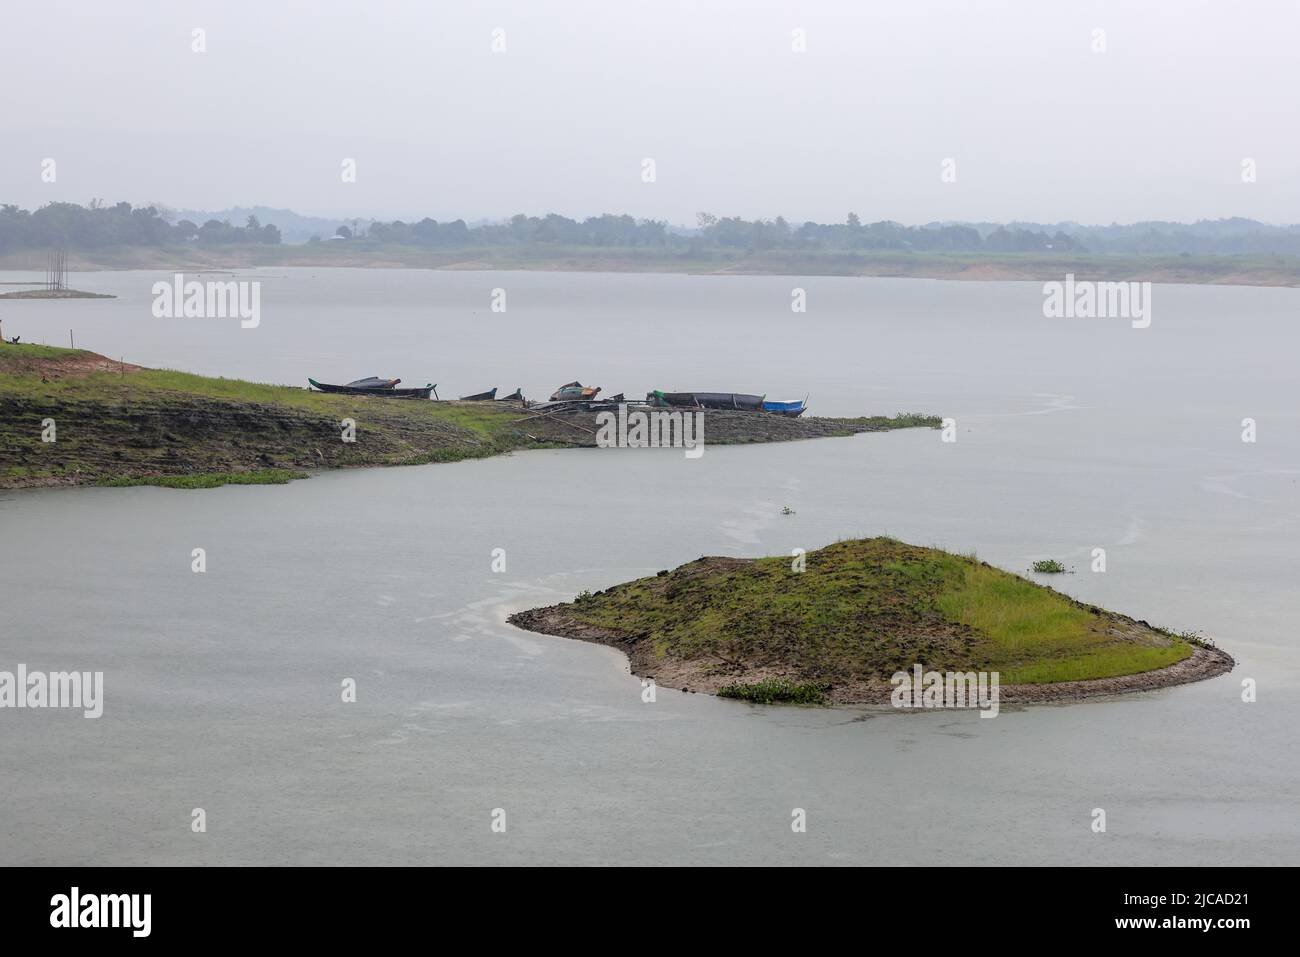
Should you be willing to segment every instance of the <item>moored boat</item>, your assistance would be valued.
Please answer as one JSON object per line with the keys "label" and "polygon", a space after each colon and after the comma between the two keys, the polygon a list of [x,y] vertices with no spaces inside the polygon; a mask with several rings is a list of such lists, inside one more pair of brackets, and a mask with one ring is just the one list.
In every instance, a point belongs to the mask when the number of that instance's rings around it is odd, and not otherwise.
{"label": "moored boat", "polygon": [[550,397],[550,401],[577,400],[587,400],[594,399],[601,390],[600,387],[583,387],[580,382],[574,381],[558,388]]}
{"label": "moored boat", "polygon": [[[320,392],[338,394],[372,396],[383,398],[410,399],[428,399],[435,388],[435,384],[429,383],[425,387],[396,389],[393,385],[379,386],[367,386],[339,385],[324,383],[308,378],[310,385]],[[381,380],[396,382],[401,380]]]}
{"label": "moored boat", "polygon": [[496,396],[497,388],[493,387],[491,390],[482,393],[460,397],[460,401],[493,401]]}
{"label": "moored boat", "polygon": [[804,400],[763,400],[763,411],[789,417],[799,417],[806,409],[807,396]]}
{"label": "moored boat", "polygon": [[499,397],[494,401],[524,401],[524,397],[521,388],[517,388],[515,392],[504,397]]}
{"label": "moored boat", "polygon": [[760,395],[714,392],[687,392],[673,393],[656,390],[647,394],[647,400],[651,405],[685,408],[700,408],[722,410],[762,411],[765,397]]}

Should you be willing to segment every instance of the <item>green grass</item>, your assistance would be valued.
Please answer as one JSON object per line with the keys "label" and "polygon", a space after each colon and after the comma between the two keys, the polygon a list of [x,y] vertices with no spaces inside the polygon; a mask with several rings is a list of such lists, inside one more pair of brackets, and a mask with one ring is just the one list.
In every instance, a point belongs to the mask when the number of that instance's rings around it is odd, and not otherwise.
{"label": "green grass", "polygon": [[309,478],[307,474],[299,471],[279,469],[267,469],[258,471],[234,473],[206,473],[186,475],[129,477],[117,477],[100,480],[97,485],[109,487],[155,486],[180,489],[208,489],[232,484],[246,485],[286,484],[294,480]]}
{"label": "green grass", "polygon": [[1193,649],[1182,639],[1164,640],[1151,628],[1146,642],[1117,641],[1097,615],[1052,590],[987,565],[963,560],[955,588],[950,585],[936,597],[936,605],[945,616],[973,628],[988,639],[991,659],[1007,683],[1038,683],[1110,677],[1162,668],[1190,655]]}
{"label": "green grass", "polygon": [[772,678],[753,682],[726,685],[718,690],[718,696],[765,704],[782,703],[810,705],[821,705],[826,703],[826,694],[830,686],[825,683],[808,682],[802,683],[795,683],[785,679]]}
{"label": "green grass", "polygon": [[9,342],[0,343],[0,371],[4,369],[5,360],[29,358],[42,359],[55,359],[82,358],[92,354],[85,350],[74,349],[23,342],[15,346]]}
{"label": "green grass", "polygon": [[1036,683],[1106,677],[1156,669],[1188,656],[1193,648],[1182,638],[1166,635],[1120,616],[1086,607],[1050,589],[965,556],[880,538],[839,542],[806,555],[806,572],[794,572],[787,556],[754,560],[700,559],[665,574],[621,584],[576,602],[571,613],[579,621],[633,635],[648,636],[660,657],[708,660],[797,674],[800,681],[835,683],[857,678],[883,678],[919,663],[928,669],[997,671],[1007,683]]}
{"label": "green grass", "polygon": [[1060,562],[1054,559],[1035,560],[1032,564],[1032,570],[1037,573],[1052,574],[1058,574],[1067,572],[1066,567]]}

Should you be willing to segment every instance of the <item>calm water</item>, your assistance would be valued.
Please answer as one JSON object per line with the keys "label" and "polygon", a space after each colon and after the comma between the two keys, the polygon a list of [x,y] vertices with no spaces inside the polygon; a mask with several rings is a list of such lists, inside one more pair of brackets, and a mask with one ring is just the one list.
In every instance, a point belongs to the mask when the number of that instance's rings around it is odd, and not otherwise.
{"label": "calm water", "polygon": [[[0,711],[0,863],[1300,863],[1300,773],[1294,730],[1300,720],[1300,419],[1295,378],[1300,291],[1157,286],[1150,330],[1115,321],[1046,321],[1038,284],[929,281],[317,270],[262,272],[262,327],[150,317],[152,272],[77,276],[77,287],[120,294],[108,302],[5,303],[5,334],[80,345],[137,362],[279,382],[385,375],[439,383],[443,395],[520,385],[533,396],[576,377],[614,392],[715,387],[803,396],[826,415],[922,409],[958,419],[955,445],[926,430],[750,448],[711,448],[697,461],[668,450],[546,451],[451,465],[327,474],[285,487],[0,492],[0,668],[104,670],[106,711],[97,722],[63,711]],[[1187,687],[1113,700],[976,715],[761,708],[663,689],[646,705],[620,653],[515,630],[504,616],[709,554],[756,556],[882,532],[967,552],[1014,571],[1052,555],[1079,569],[1055,584],[1071,594],[1172,628],[1204,630],[1240,660],[1232,675]],[[790,314],[792,287],[807,289],[809,312]],[[1091,548],[1107,549],[1107,573],[1088,571]],[[207,549],[208,573],[190,573],[192,548]],[[790,833],[793,807],[807,809],[808,833]],[[487,308],[494,287],[508,290],[504,316]],[[1242,678],[1258,681],[1259,702],[1240,702]],[[1240,442],[1242,418],[1258,420],[1258,442]],[[192,808],[206,809],[208,833],[190,833]],[[1107,809],[1108,833],[1090,831],[1093,807]],[[490,832],[492,808],[507,810],[507,834]],[[357,680],[358,702],[340,703],[343,678]],[[492,573],[492,549],[506,549],[507,571]]]}

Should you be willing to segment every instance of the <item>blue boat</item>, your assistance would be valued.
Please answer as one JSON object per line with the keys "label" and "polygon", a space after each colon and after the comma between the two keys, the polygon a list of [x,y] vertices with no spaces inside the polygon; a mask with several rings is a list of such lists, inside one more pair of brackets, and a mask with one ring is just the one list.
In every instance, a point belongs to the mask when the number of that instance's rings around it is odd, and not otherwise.
{"label": "blue boat", "polygon": [[790,417],[799,417],[806,409],[807,396],[804,400],[763,400],[763,411]]}

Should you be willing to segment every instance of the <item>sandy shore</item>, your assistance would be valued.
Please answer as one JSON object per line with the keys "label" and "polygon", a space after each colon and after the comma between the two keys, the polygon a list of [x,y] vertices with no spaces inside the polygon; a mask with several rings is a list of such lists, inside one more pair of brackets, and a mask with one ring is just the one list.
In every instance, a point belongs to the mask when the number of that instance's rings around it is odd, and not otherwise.
{"label": "sandy shore", "polygon": [[[767,678],[787,678],[794,681],[806,680],[777,668],[750,668],[720,667],[716,660],[688,660],[657,658],[649,641],[575,620],[568,605],[556,605],[519,612],[510,616],[508,622],[524,630],[607,645],[623,651],[628,657],[631,672],[638,677],[653,679],[658,686],[690,692],[715,694],[725,685],[758,681]],[[1040,684],[1000,684],[999,695],[1000,704],[1043,704],[1154,690],[1203,680],[1225,674],[1235,666],[1235,660],[1223,650],[1198,646],[1190,657],[1162,669],[1111,678]],[[851,681],[833,685],[827,696],[831,703],[842,705],[869,705],[890,708],[891,685],[885,679],[865,681]]]}

